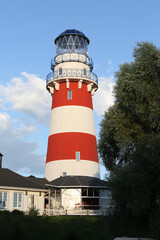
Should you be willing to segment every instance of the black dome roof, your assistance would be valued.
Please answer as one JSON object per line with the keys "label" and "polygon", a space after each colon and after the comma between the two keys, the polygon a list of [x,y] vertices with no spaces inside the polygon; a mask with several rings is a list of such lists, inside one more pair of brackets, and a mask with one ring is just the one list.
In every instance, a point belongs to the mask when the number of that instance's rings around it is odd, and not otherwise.
{"label": "black dome roof", "polygon": [[55,45],[56,43],[56,41],[61,37],[67,35],[76,35],[84,37],[87,41],[89,45],[90,40],[89,42],[89,40],[83,33],[75,29],[68,29],[66,30],[59,35],[55,40]]}

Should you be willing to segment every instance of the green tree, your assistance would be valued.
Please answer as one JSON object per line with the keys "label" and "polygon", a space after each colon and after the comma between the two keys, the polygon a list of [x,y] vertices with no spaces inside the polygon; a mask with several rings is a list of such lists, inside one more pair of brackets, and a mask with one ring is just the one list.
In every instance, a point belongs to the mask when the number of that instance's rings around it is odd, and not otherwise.
{"label": "green tree", "polygon": [[[149,227],[150,223],[157,217],[160,225],[160,220],[159,216],[160,212],[160,159],[160,135],[157,136],[150,139],[145,139],[145,141],[139,145],[130,157],[132,158],[132,161],[124,166],[117,169],[116,173],[111,173],[112,188],[113,186],[112,194],[115,201],[115,210],[116,214],[122,215],[126,217],[134,217],[137,219],[141,219],[144,224],[149,231]],[[159,229],[159,224],[154,231],[160,234]]]}
{"label": "green tree", "polygon": [[137,43],[133,53],[134,61],[130,63],[122,64],[119,71],[115,75],[117,80],[114,89],[115,103],[105,114],[101,123],[100,138],[98,145],[99,153],[107,169],[113,171],[127,163],[133,160],[131,156],[139,143],[149,136],[152,137],[158,135],[160,132],[160,50],[151,43],[145,42]]}

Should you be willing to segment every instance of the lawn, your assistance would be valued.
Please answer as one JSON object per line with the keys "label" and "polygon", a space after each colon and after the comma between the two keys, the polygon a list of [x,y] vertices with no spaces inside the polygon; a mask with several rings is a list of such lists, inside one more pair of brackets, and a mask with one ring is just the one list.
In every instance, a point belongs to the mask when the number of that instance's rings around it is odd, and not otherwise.
{"label": "lawn", "polygon": [[144,231],[140,226],[138,227],[133,224],[128,223],[129,228],[123,224],[123,221],[118,219],[116,220],[111,217],[107,216],[59,216],[55,217],[41,216],[31,216],[20,214],[15,214],[7,212],[0,212],[0,240],[30,240],[34,239],[35,240],[39,239],[40,240],[73,240],[71,239],[78,240],[112,240],[118,236],[122,236],[126,235],[134,237],[146,237]]}

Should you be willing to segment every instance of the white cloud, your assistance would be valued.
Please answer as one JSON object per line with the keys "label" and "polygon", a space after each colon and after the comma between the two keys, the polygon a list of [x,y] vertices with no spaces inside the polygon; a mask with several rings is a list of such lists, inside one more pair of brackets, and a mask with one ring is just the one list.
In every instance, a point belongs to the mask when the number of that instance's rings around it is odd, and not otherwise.
{"label": "white cloud", "polygon": [[35,130],[34,126],[21,124],[17,127],[14,126],[14,122],[11,118],[7,113],[0,113],[0,152],[4,155],[2,165],[3,167],[12,169],[13,170],[22,174],[22,173],[30,175],[31,174],[39,175],[43,175],[44,173],[44,167],[45,159],[43,155],[37,153],[38,151],[39,146],[37,142],[28,141],[27,138],[28,134],[34,131]]}
{"label": "white cloud", "polygon": [[6,113],[0,113],[0,134],[3,130],[4,132],[10,125],[10,116]]}
{"label": "white cloud", "polygon": [[4,105],[7,103],[11,104],[12,109],[22,112],[33,118],[37,121],[42,124],[48,124],[48,120],[50,117],[50,112],[51,98],[45,87],[45,81],[34,74],[29,74],[25,72],[21,72],[21,77],[16,77],[14,78],[9,82],[5,85],[0,84],[0,96],[1,100],[0,103]]}
{"label": "white cloud", "polygon": [[108,65],[112,65],[112,63],[111,58],[108,62]]}
{"label": "white cloud", "polygon": [[110,60],[108,61],[107,74],[112,72],[114,68],[113,69],[112,61]]}
{"label": "white cloud", "polygon": [[[30,74],[23,72],[20,77],[16,77],[11,79],[6,85],[0,83],[0,107],[6,112],[0,112],[0,152],[4,155],[3,160],[3,167],[9,168],[13,170],[22,174],[35,175],[44,176],[45,154],[43,154],[39,144],[40,128],[37,132],[38,123],[49,126],[50,115],[51,97],[47,91],[45,87],[45,81],[34,74]],[[19,112],[26,114],[23,116],[28,116],[28,119],[21,119],[18,113]],[[28,139],[35,139],[32,141]]]}
{"label": "white cloud", "polygon": [[113,93],[112,95],[114,84],[115,86],[114,77],[112,76],[110,77],[99,77],[98,89],[93,98],[94,108],[95,112],[99,115],[103,115],[106,110],[112,105],[113,105],[114,100]]}

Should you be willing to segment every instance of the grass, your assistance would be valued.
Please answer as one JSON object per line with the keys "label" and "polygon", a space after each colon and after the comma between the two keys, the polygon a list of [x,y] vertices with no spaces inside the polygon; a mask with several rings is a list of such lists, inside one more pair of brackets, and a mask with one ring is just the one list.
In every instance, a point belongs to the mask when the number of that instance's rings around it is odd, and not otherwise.
{"label": "grass", "polygon": [[[107,216],[60,216],[56,217],[40,216],[28,216],[21,214],[16,213],[0,212],[0,240],[9,240],[7,239],[16,240],[38,240],[62,240],[60,239],[67,240],[98,240],[112,240],[118,236],[123,236],[128,233],[130,237],[147,237],[142,229],[136,229],[133,225],[129,228],[123,224],[121,220],[117,219],[117,221],[111,217]],[[129,222],[127,226],[130,226]]]}

